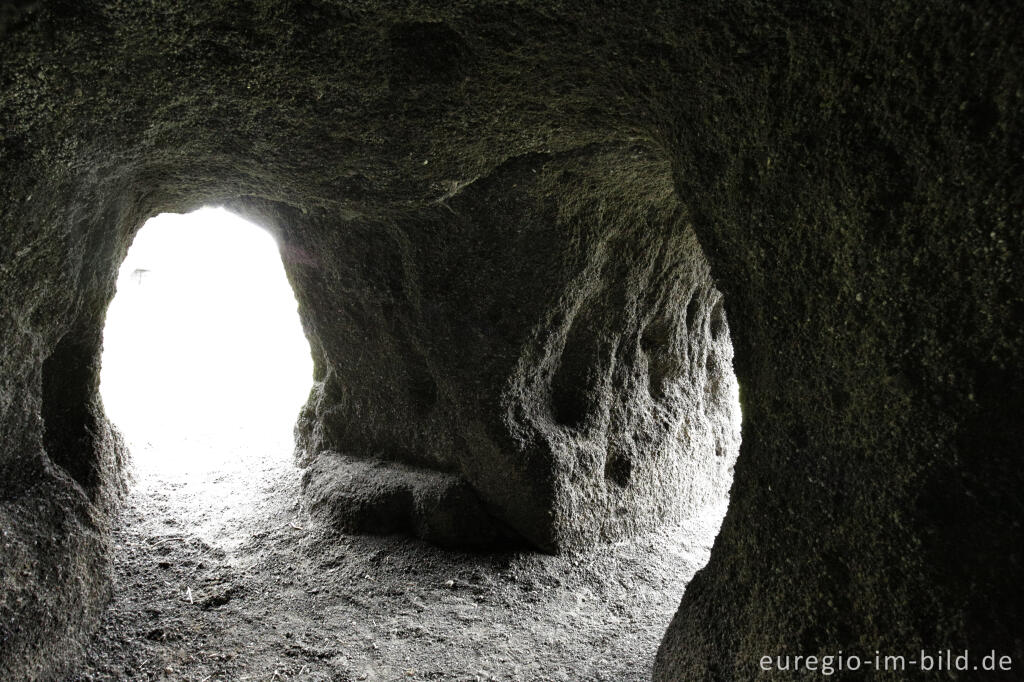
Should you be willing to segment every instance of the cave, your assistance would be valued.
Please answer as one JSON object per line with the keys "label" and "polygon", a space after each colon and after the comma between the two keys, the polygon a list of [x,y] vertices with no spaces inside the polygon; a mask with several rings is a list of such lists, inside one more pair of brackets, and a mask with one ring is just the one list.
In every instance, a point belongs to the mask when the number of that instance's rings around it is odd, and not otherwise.
{"label": "cave", "polygon": [[[863,680],[867,667],[890,679],[941,671],[962,679],[1020,679],[1024,593],[1021,587],[1024,315],[1021,110],[1024,67],[1019,13],[992,1],[961,5],[656,2],[600,9],[576,3],[345,4],[333,2],[86,2],[9,2],[0,7],[0,443],[0,678],[38,680],[146,678],[736,680],[823,674]],[[288,464],[235,487],[242,538],[225,548],[196,536],[132,477],[132,450],[103,407],[103,331],[130,246],[148,219],[215,205],[272,236],[311,355],[311,386],[281,447]],[[125,601],[146,586],[162,603]],[[278,363],[252,362],[255,381]]]}

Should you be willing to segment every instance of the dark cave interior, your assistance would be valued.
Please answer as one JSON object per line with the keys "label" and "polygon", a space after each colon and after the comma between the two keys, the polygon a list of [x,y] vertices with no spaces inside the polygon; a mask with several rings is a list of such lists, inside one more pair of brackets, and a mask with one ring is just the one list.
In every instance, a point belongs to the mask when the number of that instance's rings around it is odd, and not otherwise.
{"label": "dark cave interior", "polygon": [[61,679],[74,675],[117,587],[112,579],[120,509],[130,490],[124,441],[105,416],[98,392],[103,324],[120,265],[137,230],[153,215],[219,205],[263,227],[275,237],[313,356],[314,386],[295,423],[298,505],[334,539],[391,532],[426,540],[440,554],[518,545],[554,556],[585,556],[685,521],[727,493],[731,502],[707,564],[689,583],[652,663],[655,680],[751,680],[762,656],[797,652],[947,649],[994,650],[1022,664],[1024,474],[1021,467],[1024,319],[1021,116],[1024,64],[1020,13],[993,2],[915,7],[905,3],[649,3],[617,8],[579,4],[468,2],[445,8],[406,3],[168,2],[13,2],[0,5],[0,340],[0,678]]}

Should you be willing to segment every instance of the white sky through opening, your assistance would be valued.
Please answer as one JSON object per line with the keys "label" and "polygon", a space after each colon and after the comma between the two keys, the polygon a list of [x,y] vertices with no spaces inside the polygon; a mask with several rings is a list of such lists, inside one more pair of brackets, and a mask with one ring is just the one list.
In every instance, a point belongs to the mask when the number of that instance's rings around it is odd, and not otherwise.
{"label": "white sky through opening", "polygon": [[243,459],[250,454],[278,452],[289,458],[293,445],[292,427],[312,384],[312,359],[297,313],[297,304],[283,269],[276,242],[268,232],[223,209],[205,208],[190,214],[162,214],[148,221],[138,233],[120,269],[116,295],[107,311],[100,388],[106,412],[126,437],[138,465],[184,470],[217,466],[217,458]]}

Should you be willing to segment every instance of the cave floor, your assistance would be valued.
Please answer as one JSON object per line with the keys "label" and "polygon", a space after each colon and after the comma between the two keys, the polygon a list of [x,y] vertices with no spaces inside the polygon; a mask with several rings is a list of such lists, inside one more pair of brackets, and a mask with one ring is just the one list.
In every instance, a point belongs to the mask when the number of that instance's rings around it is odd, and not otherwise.
{"label": "cave floor", "polygon": [[[669,528],[659,533],[576,556],[550,556],[527,552],[465,553],[445,551],[408,538],[346,535],[315,526],[299,507],[299,471],[292,465],[287,441],[236,451],[215,439],[192,439],[172,447],[136,446],[135,478],[115,533],[115,594],[82,667],[69,680],[158,679],[189,680],[650,680],[654,655],[688,580],[705,561],[722,509],[715,509],[697,529]],[[151,462],[176,462],[175,448],[188,450],[195,465],[184,471]]]}

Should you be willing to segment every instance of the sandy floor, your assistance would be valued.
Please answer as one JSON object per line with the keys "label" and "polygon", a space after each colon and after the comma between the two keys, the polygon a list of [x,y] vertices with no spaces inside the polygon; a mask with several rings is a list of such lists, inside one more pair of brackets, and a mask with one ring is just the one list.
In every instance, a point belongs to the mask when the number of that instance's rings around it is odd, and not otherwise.
{"label": "sandy floor", "polygon": [[[292,466],[288,442],[270,442],[241,451],[208,436],[161,447],[136,445],[136,479],[116,534],[116,594],[81,671],[70,680],[156,679],[201,680],[648,680],[655,652],[689,578],[705,561],[722,510],[713,510],[702,528],[685,532],[679,528],[581,555],[556,557],[530,553],[453,554],[407,538],[344,535],[312,525],[299,506],[299,472]],[[190,464],[186,472],[176,465],[187,450]]]}

